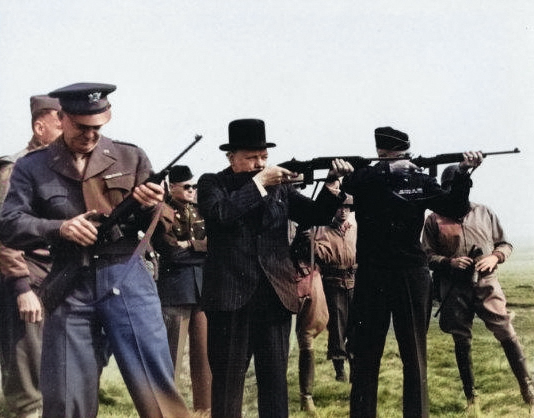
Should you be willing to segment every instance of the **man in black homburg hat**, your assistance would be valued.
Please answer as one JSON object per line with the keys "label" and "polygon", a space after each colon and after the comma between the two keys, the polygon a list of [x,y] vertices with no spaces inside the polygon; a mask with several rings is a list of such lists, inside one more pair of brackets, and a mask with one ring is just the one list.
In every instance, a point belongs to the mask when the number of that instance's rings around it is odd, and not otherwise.
{"label": "man in black homburg hat", "polygon": [[[350,402],[350,418],[368,418],[376,416],[378,379],[380,363],[389,326],[392,317],[404,371],[403,392],[403,417],[408,418],[427,418],[429,413],[426,368],[426,336],[431,310],[431,282],[425,252],[421,249],[420,237],[426,209],[458,218],[469,210],[469,194],[471,181],[468,169],[482,164],[482,153],[464,153],[464,160],[449,192],[442,190],[434,178],[424,173],[407,159],[382,161],[375,165],[360,169],[344,177],[341,189],[353,196],[356,203],[358,278],[355,286],[348,333],[352,388]],[[390,127],[383,127],[375,129],[375,139],[378,157],[395,158],[406,157],[410,147],[410,142],[407,134]]]}
{"label": "man in black homburg hat", "polygon": [[352,166],[342,160],[334,160],[329,175],[330,180],[315,201],[300,194],[291,183],[296,174],[279,166],[267,166],[268,150],[276,145],[266,141],[264,121],[256,119],[241,119],[229,123],[229,142],[220,146],[221,151],[226,151],[230,166],[217,174],[204,174],[198,181],[198,200],[200,213],[205,219],[208,248],[208,253],[204,271],[204,286],[201,304],[208,318],[208,356],[213,377],[212,388],[212,418],[237,418],[242,416],[242,404],[245,376],[251,357],[254,356],[258,393],[259,418],[288,417],[287,368],[291,317],[299,308],[295,268],[290,258],[288,239],[288,219],[308,226],[329,223],[337,208],[344,201],[344,193],[339,193],[338,177],[352,171]]}
{"label": "man in black homburg hat", "polygon": [[[113,141],[101,135],[100,130],[112,117],[107,96],[117,88],[113,85],[94,83],[76,83],[51,92],[49,96],[59,99],[62,109],[63,135],[47,147],[29,154],[18,160],[11,178],[11,186],[2,210],[0,222],[0,239],[7,245],[26,250],[49,245],[53,256],[52,270],[42,284],[42,294],[47,316],[44,327],[41,372],[43,399],[43,418],[74,417],[97,417],[99,379],[111,349],[140,416],[146,418],[169,417],[189,417],[189,413],[174,384],[171,359],[156,286],[145,265],[143,246],[139,246],[138,231],[146,229],[153,215],[153,208],[163,200],[163,186],[151,183],[139,186],[150,174],[151,166],[146,154],[134,145]],[[97,241],[98,225],[94,220],[96,215],[106,216],[131,193],[139,205],[133,214],[118,225],[113,239]]]}

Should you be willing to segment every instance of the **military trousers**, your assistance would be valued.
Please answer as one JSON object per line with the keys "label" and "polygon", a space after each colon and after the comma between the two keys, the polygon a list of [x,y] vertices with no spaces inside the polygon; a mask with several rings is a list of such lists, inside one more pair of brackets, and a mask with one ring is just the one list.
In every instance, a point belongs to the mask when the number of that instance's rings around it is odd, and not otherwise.
{"label": "military trousers", "polygon": [[17,415],[21,415],[42,408],[42,397],[39,387],[39,375],[41,363],[41,349],[42,343],[43,321],[35,323],[30,323],[20,319],[16,295],[8,285],[1,283],[0,316],[2,322],[0,336],[0,360],[2,372],[2,388],[8,409]]}
{"label": "military trousers", "polygon": [[140,417],[145,418],[174,417],[190,417],[183,399],[174,386],[173,367],[156,286],[141,257],[134,257],[123,262],[107,264],[104,259],[80,272],[78,284],[61,305],[48,315],[44,328],[41,376],[43,396],[43,418],[87,418],[96,417],[98,412],[98,391],[100,376],[110,353],[114,355],[125,383]]}
{"label": "military trousers", "polygon": [[327,359],[348,359],[346,348],[346,334],[349,311],[354,292],[354,288],[349,289],[327,279],[323,279],[323,284],[329,315],[329,320],[327,325],[328,333]]}
{"label": "military trousers", "polygon": [[408,418],[427,418],[429,414],[427,373],[426,338],[431,312],[431,280],[428,267],[387,269],[359,265],[358,278],[354,291],[354,296],[349,315],[348,346],[350,355],[351,373],[350,418],[376,418],[379,369],[391,318],[403,366],[403,417]]}

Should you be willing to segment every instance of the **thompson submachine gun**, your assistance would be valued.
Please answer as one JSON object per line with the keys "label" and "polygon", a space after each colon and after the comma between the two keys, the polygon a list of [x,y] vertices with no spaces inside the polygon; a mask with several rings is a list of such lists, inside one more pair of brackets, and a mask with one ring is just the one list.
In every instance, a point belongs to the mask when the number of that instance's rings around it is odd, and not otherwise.
{"label": "thompson submachine gun", "polygon": [[[339,158],[347,161],[352,164],[355,170],[365,167],[376,161],[393,161],[403,159],[407,159],[416,165],[422,168],[428,168],[430,176],[437,177],[437,166],[441,164],[449,164],[462,162],[464,160],[463,153],[450,153],[440,154],[430,157],[424,157],[420,156],[412,158],[409,154],[405,156],[389,158],[383,157],[368,158],[359,156],[347,156],[319,157],[304,161],[294,159],[277,165],[279,166],[303,175],[302,185],[310,184],[323,179],[314,179],[314,171],[321,170],[330,169],[332,160]],[[512,149],[514,150],[491,152],[482,152],[483,157],[494,155],[518,153],[521,151],[517,148]]]}
{"label": "thompson submachine gun", "polygon": [[[117,239],[116,234],[121,235],[120,231],[116,231],[118,224],[132,214],[135,209],[139,207],[139,204],[132,195],[130,195],[113,209],[110,214],[99,218],[100,224],[98,227],[98,241],[102,242],[110,239],[114,241]],[[149,176],[142,184],[150,182],[158,184],[164,180],[172,166],[195,145],[202,137],[202,135],[195,135],[194,141],[188,146],[162,170]]]}

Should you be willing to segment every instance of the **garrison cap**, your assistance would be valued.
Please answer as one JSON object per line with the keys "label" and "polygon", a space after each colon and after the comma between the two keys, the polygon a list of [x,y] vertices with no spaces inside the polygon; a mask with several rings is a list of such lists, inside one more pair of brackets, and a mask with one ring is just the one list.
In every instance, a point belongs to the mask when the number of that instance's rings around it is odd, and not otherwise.
{"label": "garrison cap", "polygon": [[169,182],[174,183],[178,183],[183,182],[189,180],[193,178],[193,174],[191,172],[189,167],[187,166],[180,165],[176,165],[172,167],[171,168],[169,172]]}
{"label": "garrison cap", "polygon": [[277,146],[274,143],[266,142],[265,125],[262,119],[240,119],[230,122],[228,130],[229,132],[229,143],[220,145],[219,149],[224,151],[247,150],[259,150]]}
{"label": "garrison cap", "polygon": [[409,149],[410,143],[408,135],[405,133],[390,127],[380,127],[375,129],[375,136],[376,148],[394,151],[400,151]]}
{"label": "garrison cap", "polygon": [[58,111],[62,109],[57,98],[53,98],[46,95],[36,95],[30,97],[30,108],[32,116],[39,112],[43,110],[54,110]]}

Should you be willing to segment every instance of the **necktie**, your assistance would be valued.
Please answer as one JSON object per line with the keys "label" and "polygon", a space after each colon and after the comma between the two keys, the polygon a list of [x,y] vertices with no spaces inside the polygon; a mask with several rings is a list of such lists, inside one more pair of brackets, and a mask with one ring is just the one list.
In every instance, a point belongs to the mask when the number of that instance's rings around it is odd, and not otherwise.
{"label": "necktie", "polygon": [[86,154],[75,153],[73,158],[74,164],[81,178],[83,178],[87,164],[88,159]]}

